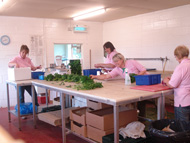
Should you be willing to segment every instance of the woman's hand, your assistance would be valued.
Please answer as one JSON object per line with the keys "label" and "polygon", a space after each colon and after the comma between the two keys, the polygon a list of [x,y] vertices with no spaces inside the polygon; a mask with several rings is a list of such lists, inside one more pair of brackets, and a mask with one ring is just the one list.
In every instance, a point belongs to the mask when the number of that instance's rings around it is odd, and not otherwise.
{"label": "woman's hand", "polygon": [[37,69],[41,69],[43,67],[40,65],[35,68]]}
{"label": "woman's hand", "polygon": [[96,75],[90,75],[91,80],[92,79],[96,79]]}

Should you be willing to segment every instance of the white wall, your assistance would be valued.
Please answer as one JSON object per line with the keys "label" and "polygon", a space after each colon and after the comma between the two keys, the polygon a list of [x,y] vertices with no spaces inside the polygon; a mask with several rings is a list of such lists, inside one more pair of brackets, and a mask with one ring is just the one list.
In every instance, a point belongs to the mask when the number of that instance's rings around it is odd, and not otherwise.
{"label": "white wall", "polygon": [[[158,58],[162,57],[164,58],[167,56],[169,60],[166,65],[166,70],[174,70],[174,69],[178,63],[176,61],[173,54],[174,49],[179,45],[187,45],[190,49],[190,5],[185,5],[187,6],[183,6],[166,10],[159,11],[141,15],[131,17],[113,21],[107,22],[103,24],[103,42],[109,41],[113,42],[118,52],[120,52],[127,58]],[[162,61],[138,61],[141,63],[147,68],[157,68],[158,70],[162,70]]]}
{"label": "white wall", "polygon": [[[82,48],[83,68],[90,68],[89,52],[90,48],[92,52],[91,58],[92,64],[91,62],[92,67],[97,61],[103,61],[103,52],[102,43],[103,39],[102,35],[103,27],[102,23],[96,22],[75,22],[66,20],[54,19],[40,19],[34,18],[12,17],[6,17],[0,16],[0,37],[3,35],[7,35],[11,37],[11,42],[8,46],[3,46],[0,42],[0,66],[1,64],[0,71],[0,107],[6,107],[7,105],[6,89],[7,71],[8,64],[9,60],[18,55],[19,54],[20,46],[23,44],[29,45],[30,53],[29,57],[33,59],[32,60],[35,65],[40,65],[40,64],[44,67],[49,67],[49,63],[54,63],[54,43],[82,43]],[[82,24],[88,26],[88,33],[73,33],[73,31],[68,31],[68,27],[76,24]],[[10,91],[10,95],[11,105],[16,105],[16,99],[15,88],[11,85]],[[36,48],[32,48],[31,40],[31,36],[39,36],[40,42],[33,45]],[[30,101],[31,99],[28,94],[25,101]]]}
{"label": "white wall", "polygon": [[[102,46],[104,42],[109,41],[113,42],[118,52],[123,53],[125,57],[132,58],[152,58],[167,57],[171,60],[167,61],[166,70],[173,70],[177,64],[173,55],[173,51],[176,46],[183,44],[190,47],[190,5],[189,5],[179,7],[150,13],[117,20],[104,23],[92,22],[75,22],[67,20],[55,19],[40,19],[32,18],[10,17],[0,17],[0,36],[5,34],[11,36],[11,43],[6,46],[0,45],[0,107],[6,107],[7,105],[6,89],[5,82],[7,79],[7,65],[9,60],[18,54],[21,45],[26,44],[30,47],[31,44],[30,37],[36,35],[42,37],[43,46],[40,47],[36,53],[32,52],[30,56],[33,60],[34,64],[41,64],[45,67],[48,67],[50,63],[54,62],[54,52],[53,48],[54,43],[81,43],[82,45],[83,68],[90,68],[90,57],[89,52],[91,49],[91,67],[93,68],[94,63],[103,62],[103,48]],[[88,26],[88,33],[73,33],[72,31],[68,31],[68,26],[76,24],[83,24]],[[156,68],[161,71],[163,64],[159,61],[151,61],[145,62],[139,61],[147,68]],[[11,87],[10,95],[11,97],[11,105],[15,105],[16,101],[15,88]],[[29,96],[27,96],[27,100],[29,100]]]}

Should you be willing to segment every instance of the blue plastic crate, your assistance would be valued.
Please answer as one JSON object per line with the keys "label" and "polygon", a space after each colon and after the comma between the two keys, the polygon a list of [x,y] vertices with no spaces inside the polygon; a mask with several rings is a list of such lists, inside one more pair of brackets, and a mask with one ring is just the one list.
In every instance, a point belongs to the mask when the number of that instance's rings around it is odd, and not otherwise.
{"label": "blue plastic crate", "polygon": [[83,71],[83,75],[87,76],[92,75],[97,75],[97,71],[101,71],[101,69],[84,69]]}
{"label": "blue plastic crate", "polygon": [[32,79],[39,79],[39,78],[40,75],[44,75],[45,72],[40,72],[42,71],[38,72],[31,72],[32,76]]}
{"label": "blue plastic crate", "polygon": [[141,75],[135,76],[136,84],[137,85],[150,85],[157,84],[161,83],[161,74],[151,74],[149,75]]}

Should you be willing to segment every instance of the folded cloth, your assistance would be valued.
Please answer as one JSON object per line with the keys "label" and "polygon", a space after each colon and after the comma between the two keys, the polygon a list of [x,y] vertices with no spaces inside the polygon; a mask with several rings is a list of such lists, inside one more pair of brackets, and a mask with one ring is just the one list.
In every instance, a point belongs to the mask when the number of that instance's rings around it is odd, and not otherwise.
{"label": "folded cloth", "polygon": [[142,137],[142,138],[146,138],[146,136],[144,132],[145,126],[145,125],[138,121],[135,121],[130,123],[124,128],[120,128],[119,133],[122,137],[123,135],[123,138],[130,137],[136,139]]}

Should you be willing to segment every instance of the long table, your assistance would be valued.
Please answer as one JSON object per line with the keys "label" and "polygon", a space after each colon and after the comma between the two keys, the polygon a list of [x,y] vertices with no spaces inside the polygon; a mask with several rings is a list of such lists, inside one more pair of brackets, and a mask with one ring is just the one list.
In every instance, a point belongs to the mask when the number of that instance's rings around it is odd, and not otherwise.
{"label": "long table", "polygon": [[[91,90],[78,90],[71,88],[66,87],[66,86],[73,85],[73,83],[65,83],[65,85],[60,85],[60,82],[52,82],[41,80],[34,80],[36,81],[32,81],[32,89],[34,94],[34,86],[38,86],[44,88],[54,90],[60,93],[61,97],[62,122],[62,131],[63,143],[66,143],[65,120],[65,102],[64,95],[71,95],[93,100],[99,102],[108,104],[113,106],[114,120],[114,141],[115,143],[119,143],[119,135],[118,137],[119,131],[119,106],[121,105],[133,103],[140,101],[151,99],[158,99],[157,102],[157,119],[161,119],[164,118],[164,107],[165,103],[164,96],[173,94],[173,90],[172,89],[163,91],[155,92],[151,92],[138,90],[130,89],[130,86],[126,86],[124,83],[124,80],[98,81],[103,83],[103,88],[99,88]],[[36,125],[36,119],[34,107],[35,103],[34,96],[33,95],[33,100],[34,122],[35,127]]]}

